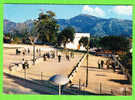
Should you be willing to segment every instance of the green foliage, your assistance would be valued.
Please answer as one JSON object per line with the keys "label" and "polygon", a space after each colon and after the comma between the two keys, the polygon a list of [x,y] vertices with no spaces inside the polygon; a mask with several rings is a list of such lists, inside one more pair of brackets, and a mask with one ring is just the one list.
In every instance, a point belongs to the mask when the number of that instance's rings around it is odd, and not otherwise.
{"label": "green foliage", "polygon": [[40,13],[38,19],[39,20],[35,20],[34,25],[35,25],[34,28],[34,34],[33,35],[37,34],[36,35],[38,36],[38,40],[39,40],[44,43],[44,42],[48,42],[53,43],[51,42],[56,42],[56,36],[57,32],[59,29],[59,25],[57,25],[57,22],[55,18],[53,17],[55,17],[55,13],[51,11],[47,11],[44,15],[44,13]]}
{"label": "green foliage", "polygon": [[100,46],[99,42],[101,38],[100,37],[96,37],[92,36],[90,38],[90,47],[92,48],[96,47],[97,48],[101,47]]}
{"label": "green foliage", "polygon": [[102,38],[101,38],[100,42],[99,42],[101,47],[105,49],[111,50],[115,52],[116,51],[122,50],[123,51],[128,51],[129,47],[129,42],[127,38],[120,36],[106,36]]}
{"label": "green foliage", "polygon": [[125,66],[127,70],[128,68],[128,72],[131,74],[132,74],[132,54],[128,52],[127,54],[123,55],[120,56],[121,60],[119,61],[123,64],[121,65],[124,65],[124,68]]}
{"label": "green foliage", "polygon": [[64,46],[65,47],[67,43],[72,42],[73,42],[74,38],[75,29],[72,27],[66,27],[66,28],[62,30],[58,36],[58,39],[57,40],[59,45],[63,44]]}
{"label": "green foliage", "polygon": [[80,46],[82,46],[86,48],[87,50],[88,44],[88,37],[81,37],[81,39],[79,41]]}
{"label": "green foliage", "polygon": [[17,37],[14,37],[13,41],[10,43],[17,44],[21,43],[21,39]]}

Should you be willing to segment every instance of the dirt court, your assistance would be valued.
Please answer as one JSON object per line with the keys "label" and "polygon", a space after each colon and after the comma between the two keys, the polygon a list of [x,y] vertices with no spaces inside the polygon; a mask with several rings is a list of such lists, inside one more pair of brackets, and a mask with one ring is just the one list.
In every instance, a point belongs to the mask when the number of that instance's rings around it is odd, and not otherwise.
{"label": "dirt court", "polygon": [[[126,75],[120,74],[119,75],[119,71],[113,72],[113,70],[111,69],[107,69],[105,65],[103,69],[98,69],[98,60],[102,60],[101,59],[105,61],[107,60],[107,58],[94,56],[90,55],[89,54],[88,69],[88,86],[86,89],[84,85],[84,88],[85,90],[90,91],[95,93],[99,93],[101,92],[103,94],[110,94],[112,91],[114,94],[115,95],[123,95],[123,92],[125,88],[129,92],[126,94],[131,95],[132,87],[127,80],[125,76]],[[75,84],[79,84],[79,79],[81,83],[81,84],[85,84],[86,82],[86,69],[87,63],[86,58],[85,60],[79,68],[78,71],[72,81],[74,85]],[[83,86],[82,87],[83,89]]]}
{"label": "dirt court", "polygon": [[[14,86],[15,90],[19,92],[20,93],[31,93],[31,90],[32,89],[24,88],[25,86],[20,85],[15,82],[14,81],[15,78],[9,78],[8,75],[10,76],[11,75],[24,79],[24,70],[23,70],[16,72],[17,71],[10,72],[8,69],[9,65],[12,63],[22,62],[23,57],[26,60],[32,59],[32,50],[33,50],[32,46],[24,45],[10,45],[10,47],[5,47],[3,50],[3,72],[5,72],[4,77],[4,91],[9,92],[7,93],[11,92],[9,90],[13,91],[10,93],[14,92],[12,86]],[[58,58],[57,56],[53,59],[47,59],[47,61],[43,61],[43,58],[39,63],[38,61],[34,64],[36,65],[31,65],[29,69],[26,70],[26,77],[27,79],[32,81],[35,80],[41,80],[41,72],[42,74],[42,80],[47,80],[52,76],[56,74],[61,74],[67,76],[72,70],[77,63],[79,61],[83,54],[79,53],[74,53],[74,58],[70,58],[70,60],[68,61],[65,56],[65,53],[61,53],[61,62],[58,62]],[[26,48],[30,48],[31,53],[28,56],[27,54],[23,56],[22,54],[18,55],[16,55],[16,47]],[[53,47],[43,46],[36,46],[36,48],[46,48],[50,49]],[[41,51],[42,54],[47,51]],[[37,53],[36,56],[38,57]],[[33,92],[32,93],[36,93],[34,92]]]}
{"label": "dirt court", "polygon": [[[3,70],[4,74],[3,85],[4,93],[13,94],[57,94],[57,91],[54,89],[50,89],[48,85],[50,84],[46,83],[46,86],[39,85],[38,83],[36,84],[32,82],[34,81],[39,82],[43,80],[47,80],[52,76],[56,74],[60,74],[67,75],[69,74],[80,59],[81,58],[83,54],[79,53],[75,53],[75,56],[68,61],[65,58],[65,54],[62,54],[62,59],[60,63],[58,62],[58,58],[50,59],[44,62],[45,61],[36,62],[36,64],[32,66],[30,66],[30,68],[26,70],[26,77],[23,70],[18,72],[10,72],[8,71],[8,67],[10,63],[21,62],[23,57],[26,60],[32,59],[32,46],[24,45],[10,45],[10,49],[8,44],[7,44],[3,50]],[[82,86],[82,90],[83,90],[97,94],[99,94],[101,87],[102,89],[102,93],[108,94],[112,91],[116,93],[116,95],[122,95],[123,91],[125,88],[129,91],[130,91],[129,95],[131,95],[131,85],[127,83],[125,76],[122,74],[118,74],[118,72],[116,72],[114,73],[112,69],[105,69],[107,68],[102,69],[98,69],[98,67],[97,63],[99,59],[106,60],[106,58],[89,55],[89,65],[88,63],[89,68],[87,69],[89,69],[88,73],[89,73],[88,83],[88,87],[86,88],[85,89],[86,65],[86,60],[82,63],[75,75],[75,76],[72,81],[72,84],[77,84],[78,86],[79,80],[79,78]],[[30,48],[31,52],[31,54],[23,56],[22,54],[20,55],[16,55],[15,52],[15,48],[13,47]],[[36,46],[36,48],[50,48],[52,47],[44,46]],[[27,82],[23,79],[26,78],[27,80]]]}

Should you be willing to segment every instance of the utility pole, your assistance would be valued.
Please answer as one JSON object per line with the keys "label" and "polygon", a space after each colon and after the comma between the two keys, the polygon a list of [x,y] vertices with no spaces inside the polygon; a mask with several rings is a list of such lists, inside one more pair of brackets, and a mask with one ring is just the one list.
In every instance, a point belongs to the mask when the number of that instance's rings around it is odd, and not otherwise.
{"label": "utility pole", "polygon": [[89,58],[88,60],[89,54],[89,47],[90,37],[88,37],[87,50],[87,62],[86,75],[86,87],[88,87],[88,62]]}
{"label": "utility pole", "polygon": [[33,65],[35,65],[35,44],[33,44]]}

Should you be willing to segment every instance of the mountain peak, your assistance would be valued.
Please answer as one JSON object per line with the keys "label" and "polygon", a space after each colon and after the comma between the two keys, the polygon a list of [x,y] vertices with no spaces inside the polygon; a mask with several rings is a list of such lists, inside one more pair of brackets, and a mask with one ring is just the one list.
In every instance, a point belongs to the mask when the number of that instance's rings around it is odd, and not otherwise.
{"label": "mountain peak", "polygon": [[[82,14],[78,15],[69,19],[58,19],[57,22],[60,26],[60,30],[63,30],[65,27],[70,26],[74,27],[76,32],[90,33],[91,35],[98,36],[115,35],[133,36],[132,35],[132,21],[128,20],[118,19],[113,18],[107,19],[102,18],[93,16],[86,14]],[[11,32],[9,31],[13,29],[11,28],[16,28],[14,29],[19,30],[19,24],[6,19],[4,21],[4,33],[7,32]],[[28,20],[21,24],[25,24],[31,29],[33,26],[33,20]],[[23,26],[20,26],[20,30],[21,28]]]}

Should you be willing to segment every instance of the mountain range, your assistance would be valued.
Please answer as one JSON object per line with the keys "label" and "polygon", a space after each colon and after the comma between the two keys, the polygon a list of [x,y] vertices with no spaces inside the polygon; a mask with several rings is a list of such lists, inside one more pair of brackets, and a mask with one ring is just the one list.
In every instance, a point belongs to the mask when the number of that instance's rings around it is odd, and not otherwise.
{"label": "mountain range", "polygon": [[[60,26],[60,30],[63,30],[65,27],[70,26],[74,27],[76,32],[83,33],[89,33],[93,36],[106,36],[110,35],[121,36],[119,35],[130,37],[132,36],[132,21],[130,20],[117,19],[113,18],[107,19],[93,16],[84,14],[80,14],[80,15],[73,17],[69,19],[57,19],[57,22]],[[22,23],[16,23],[6,19],[4,21],[4,33],[12,32],[14,30],[20,31],[24,29],[25,27],[29,27],[30,30],[33,25],[33,21],[32,20],[28,20]]]}

